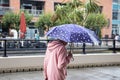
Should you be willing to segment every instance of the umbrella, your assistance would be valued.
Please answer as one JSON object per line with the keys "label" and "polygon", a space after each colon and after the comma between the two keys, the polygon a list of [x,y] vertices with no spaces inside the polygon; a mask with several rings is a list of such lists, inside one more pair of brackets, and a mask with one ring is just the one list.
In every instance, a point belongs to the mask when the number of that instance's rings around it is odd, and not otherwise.
{"label": "umbrella", "polygon": [[58,39],[62,40],[66,42],[71,42],[69,43],[73,42],[88,43],[99,43],[99,39],[95,33],[95,32],[82,26],[75,24],[65,24],[57,26],[56,26],[52,28],[48,31],[46,35],[49,37],[56,39]]}
{"label": "umbrella", "polygon": [[25,19],[24,12],[21,13],[20,22],[20,37],[21,39],[25,38],[26,28],[26,23]]}

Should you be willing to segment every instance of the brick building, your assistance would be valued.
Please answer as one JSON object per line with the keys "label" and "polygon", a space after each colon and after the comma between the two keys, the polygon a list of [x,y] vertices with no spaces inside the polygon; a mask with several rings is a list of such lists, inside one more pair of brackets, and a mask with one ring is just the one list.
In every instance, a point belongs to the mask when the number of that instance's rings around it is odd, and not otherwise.
{"label": "brick building", "polygon": [[[34,15],[34,17],[32,21],[35,22],[37,19],[39,14],[43,13],[41,12],[48,13],[53,13],[55,8],[55,5],[59,4],[57,3],[62,3],[63,1],[67,1],[65,0],[0,0],[0,7],[1,5],[0,10],[1,8],[0,13],[1,16],[5,14],[4,13],[8,10],[11,10],[15,12],[19,12],[21,10],[19,9],[24,9],[30,11],[28,12]],[[112,27],[112,0],[99,0],[100,4],[98,5],[102,6],[102,13],[104,13],[109,22],[108,26],[104,27],[102,30],[102,37],[111,37]],[[87,0],[81,0],[85,2]]]}

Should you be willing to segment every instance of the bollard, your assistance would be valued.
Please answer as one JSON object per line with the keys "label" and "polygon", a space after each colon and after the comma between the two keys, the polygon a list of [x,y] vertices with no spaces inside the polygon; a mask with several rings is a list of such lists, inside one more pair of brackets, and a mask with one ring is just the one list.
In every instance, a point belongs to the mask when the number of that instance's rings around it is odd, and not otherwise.
{"label": "bollard", "polygon": [[6,44],[7,40],[5,38],[4,43],[4,52],[3,57],[8,57],[6,51]]}
{"label": "bollard", "polygon": [[113,43],[113,53],[116,53],[116,40],[114,38]]}
{"label": "bollard", "polygon": [[83,45],[83,54],[86,54],[85,50],[85,46],[86,46],[84,42]]}

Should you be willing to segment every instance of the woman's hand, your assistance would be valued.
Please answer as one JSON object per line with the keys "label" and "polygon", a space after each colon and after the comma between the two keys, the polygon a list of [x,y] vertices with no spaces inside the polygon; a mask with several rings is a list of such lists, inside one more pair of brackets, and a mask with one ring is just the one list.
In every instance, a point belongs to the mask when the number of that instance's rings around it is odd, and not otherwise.
{"label": "woman's hand", "polygon": [[71,58],[73,62],[74,61],[73,54],[70,52],[68,52],[68,57],[70,60]]}
{"label": "woman's hand", "polygon": [[73,56],[71,52],[68,52],[68,55],[71,59]]}
{"label": "woman's hand", "polygon": [[45,78],[45,80],[48,80],[48,78]]}

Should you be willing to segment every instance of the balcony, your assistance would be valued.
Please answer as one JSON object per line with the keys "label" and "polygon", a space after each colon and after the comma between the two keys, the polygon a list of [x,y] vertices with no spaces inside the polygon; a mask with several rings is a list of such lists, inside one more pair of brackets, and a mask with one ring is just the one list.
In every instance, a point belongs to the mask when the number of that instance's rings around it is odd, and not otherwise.
{"label": "balcony", "polygon": [[43,13],[43,10],[39,10],[27,9],[22,9],[24,10],[28,12],[28,13],[33,15],[34,16],[38,16]]}
{"label": "balcony", "polygon": [[0,7],[0,15],[4,15],[6,12],[11,11],[14,9],[10,7]]}

